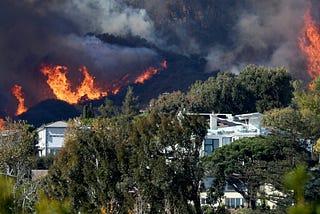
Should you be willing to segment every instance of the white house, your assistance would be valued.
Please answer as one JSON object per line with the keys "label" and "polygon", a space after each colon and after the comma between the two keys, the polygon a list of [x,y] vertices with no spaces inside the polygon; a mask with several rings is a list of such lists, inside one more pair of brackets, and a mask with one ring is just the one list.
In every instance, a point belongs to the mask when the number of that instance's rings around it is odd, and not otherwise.
{"label": "white house", "polygon": [[64,144],[64,134],[67,127],[67,122],[63,121],[58,121],[50,124],[44,125],[40,127],[37,129],[38,137],[38,144],[37,144],[39,151],[39,155],[40,157],[45,156],[49,154],[57,154],[57,152],[59,152],[61,148]]}
{"label": "white house", "polygon": [[[208,118],[209,126],[207,133],[203,142],[202,147],[200,152],[200,156],[204,156],[209,154],[213,152],[217,148],[221,147],[241,138],[254,137],[264,133],[266,131],[261,128],[261,122],[263,115],[260,113],[253,113],[237,115],[225,114],[203,113],[197,115],[202,115]],[[243,197],[239,193],[234,190],[232,186],[226,184],[224,193],[223,202],[227,208],[239,208],[244,206],[245,201]],[[214,180],[213,178],[207,178],[203,180],[205,189],[208,189]],[[202,205],[206,205],[206,192],[202,192],[200,195]]]}
{"label": "white house", "polygon": [[203,113],[199,115],[204,115],[209,116],[209,128],[201,149],[201,156],[203,156],[211,153],[217,148],[228,144],[236,140],[243,138],[254,137],[263,133],[265,131],[261,129],[261,122],[263,114],[259,113],[253,113],[237,115],[234,116],[230,114],[225,114]]}

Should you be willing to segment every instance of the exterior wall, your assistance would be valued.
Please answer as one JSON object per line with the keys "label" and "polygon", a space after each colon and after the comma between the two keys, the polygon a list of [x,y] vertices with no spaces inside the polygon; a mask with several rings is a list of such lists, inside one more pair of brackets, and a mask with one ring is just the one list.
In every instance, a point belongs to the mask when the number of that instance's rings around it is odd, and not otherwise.
{"label": "exterior wall", "polygon": [[39,152],[39,156],[46,156],[46,148],[45,150],[46,146],[46,129],[42,129],[38,131],[38,142]]}
{"label": "exterior wall", "polygon": [[38,134],[38,143],[37,145],[39,149],[39,156],[45,156],[49,154],[55,154],[59,152],[61,148],[64,144],[64,133],[67,126],[67,123],[63,121],[59,121],[54,123],[41,127],[37,130]]}
{"label": "exterior wall", "polygon": [[56,154],[61,148],[64,144],[64,134],[65,128],[47,128],[46,135],[46,154]]}
{"label": "exterior wall", "polygon": [[[224,205],[228,208],[241,208],[245,206],[245,201],[243,197],[238,193],[234,191],[225,191],[224,195],[221,202]],[[205,192],[201,192],[200,195],[201,205],[208,205],[207,202],[207,193]],[[213,205],[216,207],[218,206],[218,203],[217,203]]]}
{"label": "exterior wall", "polygon": [[[218,127],[219,120],[218,115],[212,114],[201,114],[204,115],[209,115],[210,120],[209,124],[209,128],[206,135],[201,148],[200,155],[202,157],[211,153],[217,148],[221,147],[241,138],[255,137],[263,133],[261,130],[261,124],[262,114],[256,113],[249,114],[237,115],[238,120],[232,120],[235,118],[230,114],[223,114],[224,118],[220,120],[232,125],[228,126]],[[245,199],[241,195],[232,188],[231,188],[226,185],[224,195],[222,202],[227,208],[238,208],[243,207],[245,203]],[[201,201],[201,205],[206,205],[206,199],[207,195],[206,192],[201,192],[200,195]],[[205,178],[203,181],[207,190],[214,179],[210,178]],[[218,204],[215,204],[216,207]]]}

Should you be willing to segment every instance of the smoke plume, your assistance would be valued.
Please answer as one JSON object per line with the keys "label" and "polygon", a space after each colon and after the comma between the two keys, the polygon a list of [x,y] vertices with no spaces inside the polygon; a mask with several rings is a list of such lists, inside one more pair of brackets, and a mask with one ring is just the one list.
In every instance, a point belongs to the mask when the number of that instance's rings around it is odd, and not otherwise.
{"label": "smoke plume", "polygon": [[[0,108],[0,114],[7,115],[12,115],[17,101],[10,93],[12,85],[17,84],[22,85],[22,91],[26,99],[26,106],[31,106],[44,99],[52,97],[50,90],[46,87],[44,78],[38,70],[42,63],[57,64],[69,66],[71,71],[69,75],[73,81],[79,82],[79,76],[77,68],[85,64],[92,75],[96,77],[100,84],[105,84],[129,74],[133,76],[148,66],[159,61],[157,51],[150,48],[140,47],[127,47],[102,42],[93,35],[106,33],[116,36],[126,37],[127,35],[141,37],[161,49],[190,56],[196,54],[207,59],[206,72],[216,71],[216,70],[237,72],[244,66],[251,63],[269,66],[285,66],[298,77],[304,79],[307,74],[300,71],[304,69],[304,60],[297,43],[303,24],[303,16],[308,6],[308,1],[302,0],[270,0],[266,1],[246,0],[203,0],[199,1],[187,0],[48,0],[1,0],[0,5]],[[319,10],[319,3],[313,0],[312,16],[318,21],[320,15],[315,12]]]}
{"label": "smoke plume", "polygon": [[101,33],[110,33],[116,35],[133,35],[151,39],[153,31],[153,23],[148,17],[145,10],[131,8],[116,1],[88,0],[81,1],[71,0],[66,1],[54,0],[50,1],[34,0],[5,0],[0,2],[0,51],[1,55],[0,64],[0,94],[1,98],[0,109],[7,115],[12,115],[15,110],[11,107],[16,106],[17,102],[10,92],[13,85],[18,84],[22,86],[27,106],[31,106],[44,99],[51,98],[53,95],[45,84],[44,78],[38,70],[42,63],[66,65],[72,68],[69,77],[76,82],[80,77],[77,68],[85,64],[93,75],[101,84],[105,84],[126,74],[135,75],[149,65],[155,62],[157,55],[156,51],[146,48],[139,48],[125,47],[104,43],[93,36],[85,36],[88,32]]}

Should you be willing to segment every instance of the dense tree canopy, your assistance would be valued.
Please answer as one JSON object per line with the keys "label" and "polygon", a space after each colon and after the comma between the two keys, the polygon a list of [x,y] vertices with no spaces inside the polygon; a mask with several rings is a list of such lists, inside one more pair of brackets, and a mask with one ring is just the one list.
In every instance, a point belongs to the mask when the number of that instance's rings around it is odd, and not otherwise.
{"label": "dense tree canopy", "polygon": [[76,122],[68,134],[66,145],[59,154],[58,158],[51,169],[48,183],[50,188],[48,192],[50,197],[61,199],[70,198],[74,211],[96,212],[101,209],[105,209],[111,213],[126,212],[130,210],[141,211],[152,213],[168,209],[176,213],[184,213],[188,211],[189,201],[193,201],[197,208],[197,213],[200,213],[199,185],[202,175],[199,166],[199,148],[206,132],[205,122],[198,117],[192,117],[158,114],[140,115],[132,121],[125,117],[121,117],[110,119],[101,118],[94,121],[90,127],[79,126]]}
{"label": "dense tree canopy", "polygon": [[103,208],[114,210],[110,213],[118,213],[122,206],[122,201],[121,197],[123,197],[119,188],[119,182],[121,182],[121,165],[122,161],[118,158],[119,153],[123,151],[119,147],[122,145],[126,131],[125,127],[119,127],[118,121],[111,120],[102,118],[94,121],[90,127],[84,126],[80,126],[76,123],[71,126],[65,146],[60,153],[50,172],[49,181],[51,189],[49,189],[49,195],[60,200],[70,198],[73,209],[78,211],[83,210],[87,212],[95,212]]}
{"label": "dense tree canopy", "polygon": [[[255,209],[257,200],[267,196],[262,192],[260,187],[266,184],[270,184],[274,190],[283,191],[282,180],[283,175],[289,170],[300,163],[303,163],[308,157],[303,149],[299,145],[292,142],[291,139],[286,139],[280,136],[271,135],[260,137],[242,139],[217,149],[215,152],[208,156],[204,157],[203,162],[205,168],[208,176],[212,176],[216,178],[213,186],[221,188],[215,188],[213,189],[223,191],[221,187],[227,183],[243,196],[248,203],[248,206]],[[275,199],[269,198],[270,201]],[[217,193],[221,195],[218,191]]]}
{"label": "dense tree canopy", "polygon": [[285,107],[289,105],[293,96],[293,88],[291,82],[291,77],[286,69],[280,68],[271,69],[260,66],[250,65],[245,68],[237,75],[232,74],[227,72],[218,74],[217,78],[212,77],[205,81],[204,82],[198,81],[193,84],[187,94],[189,99],[189,110],[196,112],[210,112],[231,113],[235,114],[252,112],[256,111],[263,112],[275,108]]}
{"label": "dense tree canopy", "polygon": [[28,124],[24,121],[13,121],[10,119],[4,122],[6,123],[6,129],[0,132],[0,169],[3,174],[17,178],[17,182],[21,183],[24,178],[30,178],[31,174],[31,170],[33,158],[36,152],[35,146],[36,142],[36,133],[33,127]]}
{"label": "dense tree canopy", "polygon": [[146,118],[141,118],[133,125],[133,133],[131,134],[130,141],[133,145],[133,175],[134,179],[137,184],[137,191],[136,193],[145,204],[150,204],[150,213],[160,212],[161,213],[188,213],[189,206],[188,201],[192,201],[196,209],[196,213],[201,213],[199,193],[199,183],[202,177],[201,169],[199,166],[199,150],[206,131],[206,126],[203,120],[198,117],[189,117],[181,115],[177,116],[164,114],[153,114]]}

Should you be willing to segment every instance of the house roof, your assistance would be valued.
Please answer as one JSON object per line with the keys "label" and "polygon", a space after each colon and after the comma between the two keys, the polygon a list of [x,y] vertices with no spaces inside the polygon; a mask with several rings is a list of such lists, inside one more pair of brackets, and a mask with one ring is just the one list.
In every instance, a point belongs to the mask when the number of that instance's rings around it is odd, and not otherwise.
{"label": "house roof", "polygon": [[53,122],[49,124],[44,125],[38,128],[38,130],[40,130],[46,128],[66,128],[68,126],[67,122],[63,121],[55,121],[57,122]]}

